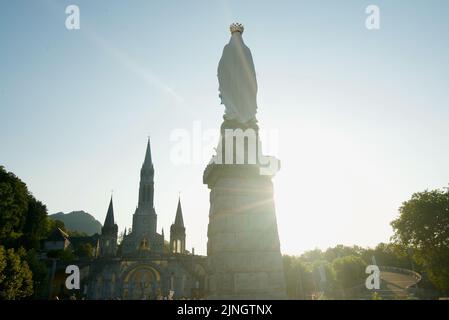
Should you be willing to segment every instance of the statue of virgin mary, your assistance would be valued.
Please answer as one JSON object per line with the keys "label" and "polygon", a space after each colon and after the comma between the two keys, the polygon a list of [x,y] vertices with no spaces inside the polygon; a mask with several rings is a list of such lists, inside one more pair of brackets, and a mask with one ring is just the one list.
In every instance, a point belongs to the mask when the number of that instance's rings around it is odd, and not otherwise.
{"label": "statue of virgin mary", "polygon": [[230,26],[231,38],[229,42],[224,48],[218,67],[218,75],[221,103],[225,105],[225,112],[224,119],[238,122],[242,124],[246,124],[250,122],[256,122],[257,103],[256,99],[257,91],[257,83],[254,64],[250,50],[243,42],[242,35],[244,28],[241,24],[235,23]]}

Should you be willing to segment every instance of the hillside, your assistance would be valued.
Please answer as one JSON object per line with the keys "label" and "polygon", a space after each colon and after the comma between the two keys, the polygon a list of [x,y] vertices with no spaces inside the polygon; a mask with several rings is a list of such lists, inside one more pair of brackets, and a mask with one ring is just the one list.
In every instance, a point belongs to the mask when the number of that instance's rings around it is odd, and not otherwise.
{"label": "hillside", "polygon": [[62,221],[67,229],[71,231],[77,231],[86,233],[88,235],[92,235],[96,233],[100,233],[101,231],[102,224],[93,217],[93,216],[86,212],[82,211],[75,211],[65,214],[63,212],[59,212],[48,216],[53,220],[58,220]]}

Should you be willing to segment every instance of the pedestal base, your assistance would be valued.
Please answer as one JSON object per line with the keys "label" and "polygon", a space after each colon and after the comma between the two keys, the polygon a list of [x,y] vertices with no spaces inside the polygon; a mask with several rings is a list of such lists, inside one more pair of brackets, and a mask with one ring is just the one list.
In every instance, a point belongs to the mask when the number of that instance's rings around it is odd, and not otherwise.
{"label": "pedestal base", "polygon": [[208,264],[209,268],[208,285],[209,299],[285,299],[286,295],[284,274],[274,206],[272,181],[270,176],[260,175],[258,165],[224,165],[210,164],[204,172],[204,183],[208,185],[211,190],[210,195],[210,207],[208,231]]}

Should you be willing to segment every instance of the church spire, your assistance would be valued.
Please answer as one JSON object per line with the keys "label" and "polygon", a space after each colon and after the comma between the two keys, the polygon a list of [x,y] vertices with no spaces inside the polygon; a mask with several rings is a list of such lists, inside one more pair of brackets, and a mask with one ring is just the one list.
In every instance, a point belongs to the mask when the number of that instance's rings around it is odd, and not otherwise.
{"label": "church spire", "polygon": [[146,150],[145,159],[143,165],[148,167],[153,165],[152,160],[151,150],[150,137],[148,137],[147,147]]}
{"label": "church spire", "polygon": [[113,205],[112,194],[111,197],[107,213],[103,227],[112,227],[115,225],[114,218],[114,214]]}
{"label": "church spire", "polygon": [[185,240],[186,236],[181,205],[180,196],[178,199],[178,203],[175,220],[170,229],[170,252],[175,253],[181,254],[185,253]]}
{"label": "church spire", "polygon": [[104,257],[105,256],[114,256],[117,251],[117,247],[118,227],[114,220],[114,215],[112,194],[109,205],[104,224],[101,229],[100,244],[100,256]]}
{"label": "church spire", "polygon": [[154,194],[154,169],[152,161],[151,149],[150,138],[148,138],[147,146],[146,151],[145,158],[141,170],[140,177],[139,198],[138,207],[139,209],[152,210],[154,206],[153,202]]}
{"label": "church spire", "polygon": [[182,210],[181,206],[180,197],[178,199],[178,204],[176,214],[174,225],[182,227],[184,227],[183,217]]}

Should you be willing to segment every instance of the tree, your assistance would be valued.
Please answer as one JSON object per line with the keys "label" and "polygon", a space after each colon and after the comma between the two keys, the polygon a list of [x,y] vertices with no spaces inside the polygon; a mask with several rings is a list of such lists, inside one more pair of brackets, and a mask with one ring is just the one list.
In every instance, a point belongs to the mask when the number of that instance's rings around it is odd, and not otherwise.
{"label": "tree", "polygon": [[351,255],[335,259],[332,264],[335,272],[335,277],[338,284],[347,294],[352,295],[359,289],[364,286],[364,282],[366,278],[365,270],[366,266],[365,262],[359,257]]}
{"label": "tree", "polygon": [[23,247],[16,252],[14,249],[6,249],[2,246],[0,246],[0,300],[10,300],[21,299],[32,295],[33,291],[33,286],[32,273],[28,266],[27,262],[25,261],[26,253]]}
{"label": "tree", "polygon": [[325,251],[324,256],[324,257],[327,261],[332,262],[334,259],[342,257],[351,255],[358,256],[363,252],[363,248],[356,246],[351,247],[342,245],[338,245],[333,248],[329,248]]}
{"label": "tree", "polygon": [[29,192],[25,184],[16,176],[12,173],[7,171],[0,165],[0,242],[7,248],[16,248],[23,247],[26,249],[38,249],[40,240],[47,236],[51,228],[51,222],[47,215],[47,210],[45,205],[41,202],[35,199],[33,195]]}
{"label": "tree", "polygon": [[382,266],[398,267],[406,269],[410,269],[410,261],[408,257],[407,248],[401,244],[397,243],[380,243],[373,249],[367,249],[363,250],[361,256],[365,263],[369,264],[373,264],[372,256],[374,256],[376,261],[377,265]]}
{"label": "tree", "polygon": [[71,231],[73,230],[67,230],[67,232],[66,232],[69,236],[70,237],[88,237],[88,235],[84,232],[79,231],[75,230]]}
{"label": "tree", "polygon": [[22,229],[25,222],[25,217],[28,206],[28,191],[26,185],[12,173],[8,172],[0,165],[0,243],[6,246],[12,246],[17,239],[22,236]]}
{"label": "tree", "polygon": [[301,255],[301,259],[306,262],[312,262],[318,260],[322,260],[324,259],[324,255],[322,251],[320,249],[316,248],[317,249],[307,251]]}
{"label": "tree", "polygon": [[49,275],[47,266],[45,262],[39,259],[37,253],[35,249],[27,250],[26,256],[26,260],[31,271],[32,271],[34,294],[34,298],[40,298],[48,296],[48,287]]}
{"label": "tree", "polygon": [[50,219],[48,220],[49,224],[48,231],[49,229],[48,235],[52,233],[52,232],[58,228],[66,233],[70,232],[66,229],[64,222],[60,220],[54,220]]}
{"label": "tree", "polygon": [[[0,266],[2,274],[0,278],[1,284],[2,298],[11,299],[22,298],[28,296],[28,291],[34,287],[36,295],[41,296],[41,292],[45,290],[46,284],[47,270],[44,262],[38,260],[36,250],[39,250],[40,241],[48,236],[55,226],[59,226],[60,222],[53,222],[48,218],[46,206],[35,198],[29,191],[24,183],[16,176],[12,173],[5,170],[4,167],[0,166],[0,243],[3,247],[2,256],[3,261]],[[16,276],[17,270],[22,270],[24,276],[18,277]],[[31,286],[28,286],[29,277],[32,277],[32,281]]]}
{"label": "tree", "polygon": [[315,291],[320,292],[324,292],[325,296],[330,297],[335,296],[336,282],[335,272],[331,263],[325,260],[318,260],[312,263],[313,273],[313,280],[315,288]]}
{"label": "tree", "polygon": [[307,299],[307,296],[314,292],[314,287],[312,269],[307,264],[301,261],[299,257],[285,255],[283,256],[284,272],[286,284],[287,294],[289,298],[296,299]]}
{"label": "tree", "polygon": [[449,294],[449,189],[438,190],[419,192],[412,195],[411,199],[403,203],[399,210],[400,216],[391,223],[395,233],[393,238],[396,242],[413,249],[413,254],[416,259],[426,270],[430,279],[441,292],[445,294]]}
{"label": "tree", "polygon": [[39,249],[40,240],[44,238],[48,235],[51,225],[50,220],[47,215],[47,210],[45,205],[41,202],[35,199],[33,195],[28,195],[28,206],[27,211],[25,215],[24,224],[22,230],[22,236],[19,244],[28,249]]}
{"label": "tree", "polygon": [[91,244],[89,243],[81,243],[75,250],[75,255],[79,258],[91,258],[93,255],[93,248]]}

